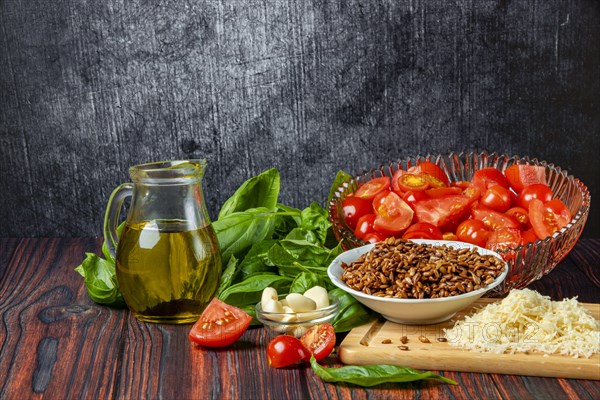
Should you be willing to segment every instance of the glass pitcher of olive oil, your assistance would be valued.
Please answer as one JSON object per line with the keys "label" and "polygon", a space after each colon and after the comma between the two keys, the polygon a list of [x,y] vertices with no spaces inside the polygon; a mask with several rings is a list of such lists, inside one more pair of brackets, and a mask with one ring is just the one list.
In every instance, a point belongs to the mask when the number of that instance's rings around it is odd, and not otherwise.
{"label": "glass pitcher of olive oil", "polygon": [[[206,166],[206,160],[182,160],[157,162],[133,166],[128,170],[133,183],[124,183],[116,188],[109,199],[104,222],[104,235],[107,246],[116,263],[116,274],[119,287],[128,306],[138,320],[159,323],[188,323],[196,321],[217,290],[222,268],[219,244],[207,212],[202,191],[202,180]],[[131,195],[131,201],[124,229],[118,238],[116,229],[118,217],[124,200]]]}

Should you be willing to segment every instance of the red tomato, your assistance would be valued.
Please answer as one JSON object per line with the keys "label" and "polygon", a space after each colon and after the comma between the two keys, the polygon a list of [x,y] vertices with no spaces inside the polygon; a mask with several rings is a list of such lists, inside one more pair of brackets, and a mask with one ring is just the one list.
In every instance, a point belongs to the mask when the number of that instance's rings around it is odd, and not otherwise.
{"label": "red tomato", "polygon": [[498,185],[493,185],[486,190],[482,195],[480,199],[480,204],[498,212],[506,212],[510,208],[512,204],[513,198],[512,192],[508,189],[502,186]]}
{"label": "red tomato", "polygon": [[508,215],[494,211],[484,207],[478,206],[471,210],[471,214],[472,218],[482,221],[488,229],[493,230],[497,230],[502,228],[519,229],[520,227],[520,223],[512,217]]}
{"label": "red tomato", "polygon": [[481,191],[478,187],[473,185],[469,185],[468,187],[464,188],[462,194],[468,198],[469,198],[470,203],[473,203],[479,200],[481,196]]}
{"label": "red tomato", "polygon": [[482,221],[475,219],[469,219],[460,223],[457,228],[456,233],[457,239],[461,241],[470,243],[481,247],[485,247],[489,236],[490,236],[490,232]]}
{"label": "red tomato", "polygon": [[402,236],[403,239],[422,239],[441,240],[443,237],[442,232],[435,226],[429,223],[423,222],[417,222],[409,227]]}
{"label": "red tomato", "polygon": [[411,224],[414,213],[410,206],[398,195],[394,192],[390,192],[382,198],[378,199],[378,204],[374,204],[376,216],[373,226],[376,231],[386,234],[395,234],[403,231]]}
{"label": "red tomato", "polygon": [[535,241],[539,240],[534,230],[532,228],[521,232],[521,244],[524,245],[535,242]]}
{"label": "red tomato", "polygon": [[310,354],[314,355],[314,356],[317,361],[321,361],[333,351],[336,341],[335,331],[332,325],[327,323],[312,326],[307,332],[303,334],[300,340],[305,348],[308,350],[309,354],[308,358],[305,358],[305,362],[310,360]]}
{"label": "red tomato", "polygon": [[235,342],[247,329],[252,319],[253,318],[239,308],[229,305],[214,297],[198,320],[193,326],[189,334],[189,339],[194,342],[207,347],[223,347],[228,346]]}
{"label": "red tomato", "polygon": [[532,199],[529,205],[529,214],[532,227],[539,239],[543,239],[552,235],[563,227],[568,224],[570,220],[559,214],[556,214],[551,207],[547,207],[538,199]]}
{"label": "red tomato", "polygon": [[364,240],[365,236],[369,233],[373,233],[374,231],[373,223],[376,217],[375,214],[367,214],[360,217],[357,223],[357,225],[354,231],[355,236],[359,238]]}
{"label": "red tomato", "polygon": [[429,199],[415,202],[413,205],[415,212],[417,222],[427,222],[445,231],[454,231],[455,226],[469,213],[469,199],[461,195],[451,195],[445,197]]}
{"label": "red tomato", "polygon": [[434,198],[438,198],[443,197],[449,195],[457,195],[462,193],[462,189],[458,187],[435,187],[425,190],[425,192],[429,197]]}
{"label": "red tomato", "polygon": [[570,212],[564,203],[559,199],[554,199],[544,203],[544,206],[549,209],[555,214],[570,223],[572,216]]}
{"label": "red tomato", "polygon": [[545,203],[552,199],[552,192],[549,186],[544,184],[532,184],[523,188],[517,200],[519,206],[527,210],[532,199],[538,199]]}
{"label": "red tomato", "polygon": [[418,164],[418,169],[419,167],[421,173],[428,175],[432,178],[432,187],[440,187],[449,186],[449,181],[448,177],[441,167],[431,162],[427,161],[423,161]]}
{"label": "red tomato", "polygon": [[472,184],[480,189],[481,193],[485,193],[488,188],[494,185],[499,185],[504,187],[508,189],[510,185],[505,175],[499,170],[495,168],[492,167],[488,168],[484,168],[476,171],[473,176],[472,180]]}
{"label": "red tomato", "polygon": [[361,239],[365,241],[365,242],[372,243],[376,243],[384,240],[388,237],[378,232],[369,232]]}
{"label": "red tomato", "polygon": [[490,233],[487,243],[486,247],[491,250],[496,250],[510,248],[515,248],[521,244],[521,235],[519,229],[505,228],[501,228]]}
{"label": "red tomato", "polygon": [[512,188],[518,193],[522,191],[524,187],[533,184],[541,183],[542,184],[546,184],[545,168],[542,166],[519,164],[513,164],[507,168],[504,172]]}
{"label": "red tomato", "polygon": [[304,346],[300,340],[290,335],[281,335],[276,337],[268,344],[267,353],[269,366],[275,368],[279,368],[295,364],[308,358],[310,358],[310,353]]}
{"label": "red tomato", "polygon": [[401,196],[403,195],[403,190],[399,188],[398,181],[402,175],[406,174],[406,171],[399,169],[394,174],[391,179],[391,189],[395,192]]}
{"label": "red tomato", "polygon": [[443,235],[443,240],[454,241],[458,240],[457,239],[457,236],[452,232],[444,232]]}
{"label": "red tomato", "polygon": [[519,222],[522,230],[526,230],[531,227],[529,218],[528,211],[521,207],[513,207],[507,210],[505,214],[510,216]]}
{"label": "red tomato", "polygon": [[470,186],[471,186],[471,182],[467,181],[455,181],[451,183],[451,186],[456,187],[458,187],[464,190],[465,189]]}
{"label": "red tomato", "polygon": [[408,190],[417,191],[421,191],[427,189],[429,186],[429,180],[422,174],[405,173],[398,179],[397,183],[400,190],[405,191],[410,191]]}
{"label": "red tomato", "polygon": [[390,186],[390,178],[386,176],[378,178],[375,178],[361,185],[354,194],[354,196],[363,198],[371,200],[379,193],[384,190],[388,190]]}
{"label": "red tomato", "polygon": [[426,199],[430,198],[429,197],[424,191],[411,191],[413,190],[405,192],[403,196],[400,196],[411,206],[414,202]]}
{"label": "red tomato", "polygon": [[360,217],[366,214],[373,213],[373,209],[372,204],[370,200],[354,196],[344,198],[342,205],[342,209],[344,217],[344,220],[349,227],[353,230],[355,229],[357,224]]}

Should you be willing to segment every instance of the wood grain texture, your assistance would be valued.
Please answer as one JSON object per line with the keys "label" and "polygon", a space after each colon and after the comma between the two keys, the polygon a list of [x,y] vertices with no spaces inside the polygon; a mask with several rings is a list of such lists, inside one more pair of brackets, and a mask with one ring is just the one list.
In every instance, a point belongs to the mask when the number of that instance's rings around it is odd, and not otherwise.
{"label": "wood grain texture", "polygon": [[[0,372],[0,399],[39,398],[241,399],[375,399],[423,397],[445,399],[468,398],[512,398],[593,399],[600,398],[600,386],[595,381],[439,371],[443,375],[458,382],[457,387],[428,381],[409,384],[386,384],[367,389],[349,385],[325,383],[315,376],[311,369],[303,366],[286,369],[270,369],[265,354],[269,338],[263,328],[251,328],[231,348],[219,350],[202,349],[189,343],[187,336],[190,326],[159,325],[140,323],[126,310],[116,310],[94,304],[90,299],[81,278],[73,269],[82,259],[85,251],[101,251],[99,238],[0,239]],[[556,298],[578,295],[581,302],[600,302],[600,272],[597,267],[600,250],[600,240],[580,240],[569,255],[553,272],[530,286],[544,294]],[[339,366],[339,362],[334,355],[325,360],[328,365]]]}

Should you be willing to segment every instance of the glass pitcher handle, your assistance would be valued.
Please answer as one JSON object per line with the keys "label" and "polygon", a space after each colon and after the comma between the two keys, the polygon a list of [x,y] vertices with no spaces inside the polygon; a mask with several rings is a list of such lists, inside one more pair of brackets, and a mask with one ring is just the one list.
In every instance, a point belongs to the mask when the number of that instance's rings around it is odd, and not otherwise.
{"label": "glass pitcher handle", "polygon": [[114,189],[109,199],[105,215],[103,231],[105,244],[110,254],[115,261],[116,259],[116,251],[118,243],[117,222],[122,205],[125,198],[132,195],[133,189],[133,183],[124,183]]}

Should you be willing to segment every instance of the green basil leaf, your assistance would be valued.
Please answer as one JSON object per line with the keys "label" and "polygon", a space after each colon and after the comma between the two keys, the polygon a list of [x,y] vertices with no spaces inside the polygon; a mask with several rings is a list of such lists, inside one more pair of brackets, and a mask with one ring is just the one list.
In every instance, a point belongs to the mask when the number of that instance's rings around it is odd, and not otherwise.
{"label": "green basil leaf", "polygon": [[221,277],[219,287],[217,291],[217,297],[226,289],[231,286],[235,275],[237,271],[238,260],[233,256],[231,256],[228,262],[226,267],[223,271]]}
{"label": "green basil leaf", "polygon": [[221,293],[219,299],[231,305],[238,307],[255,304],[259,302],[261,298],[263,290],[267,287],[273,287],[280,293],[287,293],[292,282],[292,278],[281,276],[274,274],[261,274],[251,276],[239,283],[232,285]]}
{"label": "green basil leaf", "polygon": [[325,277],[321,275],[309,272],[303,272],[299,274],[294,279],[290,288],[290,293],[304,293],[309,289],[315,286],[319,286],[326,287]]}
{"label": "green basil leaf", "polygon": [[291,232],[295,228],[299,227],[302,221],[301,216],[301,210],[278,203],[276,209],[282,213],[276,218],[275,227],[273,237],[275,239],[279,239],[283,238]]}
{"label": "green basil leaf", "polygon": [[428,379],[438,380],[450,384],[458,384],[452,380],[431,372],[423,372],[410,368],[393,365],[344,366],[339,368],[330,368],[319,365],[314,356],[311,356],[310,363],[312,368],[316,375],[326,382],[335,383],[341,382],[348,383],[364,387],[369,387],[385,383],[405,383]]}
{"label": "green basil leaf", "polygon": [[330,192],[327,201],[327,205],[326,205],[328,208],[331,201],[335,195],[335,193],[342,184],[351,180],[353,176],[341,170],[339,171],[338,171],[330,189]]}
{"label": "green basil leaf", "polygon": [[268,264],[268,253],[270,249],[277,242],[274,240],[267,239],[253,245],[240,263],[239,268],[242,274],[242,280],[246,278],[251,274],[259,272],[269,272],[273,273],[277,271],[273,266]]}
{"label": "green basil leaf", "polygon": [[327,237],[327,233],[332,224],[328,219],[328,212],[316,203],[314,201],[310,206],[302,210],[301,217],[302,219],[300,227],[309,229],[315,232],[321,244],[325,243]]}
{"label": "green basil leaf", "polygon": [[319,244],[319,240],[316,234],[312,230],[308,230],[305,228],[298,227],[291,230],[285,237],[285,239],[290,240],[299,240],[299,241],[303,240],[308,242],[311,244]]}
{"label": "green basil leaf", "polygon": [[336,288],[329,291],[329,295],[338,299],[339,305],[338,312],[332,323],[336,332],[346,332],[357,326],[362,325],[378,317],[380,315],[367,308],[356,300],[353,296],[339,288]]}
{"label": "green basil leaf", "polygon": [[280,175],[277,169],[271,168],[256,176],[249,179],[240,186],[230,198],[225,201],[218,215],[218,220],[231,214],[242,211],[255,208],[263,207],[269,210],[274,210],[277,204],[280,188]]}
{"label": "green basil leaf", "polygon": [[94,302],[117,308],[125,307],[124,300],[119,290],[116,275],[115,267],[114,263],[103,259],[92,253],[86,253],[86,257],[80,265],[74,269],[84,278],[87,291]]}

